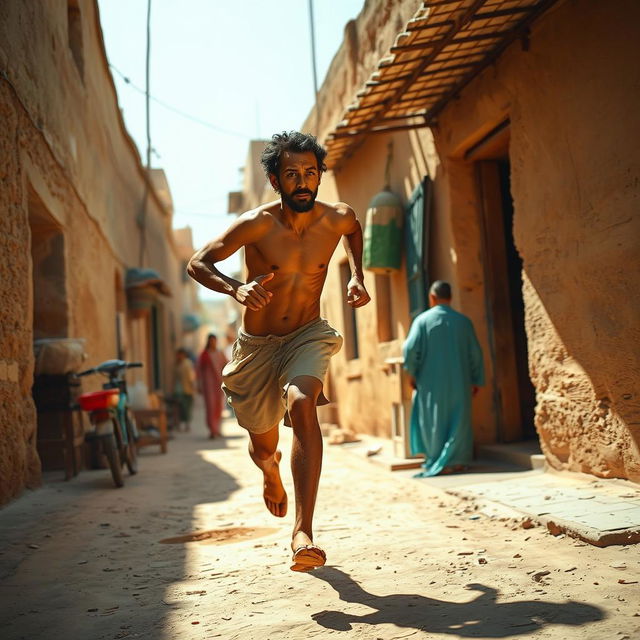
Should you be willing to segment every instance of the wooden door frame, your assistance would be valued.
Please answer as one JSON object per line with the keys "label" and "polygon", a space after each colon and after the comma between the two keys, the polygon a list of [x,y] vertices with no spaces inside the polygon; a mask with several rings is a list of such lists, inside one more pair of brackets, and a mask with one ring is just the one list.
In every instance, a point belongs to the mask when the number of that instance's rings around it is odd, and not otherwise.
{"label": "wooden door frame", "polygon": [[485,303],[490,353],[493,367],[492,393],[496,420],[496,434],[498,442],[512,442],[523,440],[523,431],[521,405],[515,349],[515,341],[509,291],[504,223],[503,200],[497,159],[484,159],[475,162],[478,183],[480,222],[482,237],[482,260],[485,284]]}

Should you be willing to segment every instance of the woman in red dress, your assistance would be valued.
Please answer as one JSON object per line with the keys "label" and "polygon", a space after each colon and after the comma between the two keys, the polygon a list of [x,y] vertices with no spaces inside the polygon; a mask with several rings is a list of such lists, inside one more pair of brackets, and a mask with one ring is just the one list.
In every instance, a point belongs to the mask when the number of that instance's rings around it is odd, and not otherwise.
{"label": "woman in red dress", "polygon": [[206,346],[198,358],[196,370],[198,381],[198,389],[204,398],[206,410],[206,420],[209,431],[209,437],[214,438],[220,435],[221,416],[224,405],[224,395],[221,388],[222,380],[222,370],[228,361],[222,351],[217,348],[217,336],[209,333]]}

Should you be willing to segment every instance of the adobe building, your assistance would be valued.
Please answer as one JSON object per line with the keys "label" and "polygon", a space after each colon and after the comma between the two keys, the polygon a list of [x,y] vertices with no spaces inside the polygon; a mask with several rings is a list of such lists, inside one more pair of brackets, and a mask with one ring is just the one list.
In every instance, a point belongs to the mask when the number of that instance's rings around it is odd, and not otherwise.
{"label": "adobe building", "polygon": [[324,315],[345,335],[345,347],[332,361],[328,389],[335,403],[330,419],[352,430],[401,439],[410,397],[400,375],[401,347],[413,317],[426,308],[425,288],[436,278],[450,281],[454,290],[453,306],[472,318],[484,351],[487,383],[473,403],[475,444],[538,440],[551,467],[640,481],[640,183],[640,108],[638,52],[640,5],[630,0],[608,3],[585,0],[455,1],[369,0],[356,20],[349,23],[313,110],[301,130],[315,133],[329,148],[328,167],[318,194],[322,200],[349,202],[366,228],[365,213],[373,197],[387,186],[399,197],[403,235],[400,268],[367,273],[366,282],[373,302],[355,313],[343,301],[349,272],[346,258],[339,250],[332,262],[322,303]]}
{"label": "adobe building", "polygon": [[[0,291],[0,505],[40,482],[41,467],[37,449],[37,417],[32,394],[34,379],[34,340],[42,338],[84,338],[88,367],[115,356],[145,362],[141,375],[151,389],[170,389],[174,348],[182,333],[181,264],[172,233],[172,203],[164,172],[155,169],[147,176],[134,145],[125,129],[107,62],[96,3],[92,0],[69,0],[65,2],[36,2],[11,0],[0,5]],[[95,377],[83,379],[84,390],[97,389],[102,381]]]}

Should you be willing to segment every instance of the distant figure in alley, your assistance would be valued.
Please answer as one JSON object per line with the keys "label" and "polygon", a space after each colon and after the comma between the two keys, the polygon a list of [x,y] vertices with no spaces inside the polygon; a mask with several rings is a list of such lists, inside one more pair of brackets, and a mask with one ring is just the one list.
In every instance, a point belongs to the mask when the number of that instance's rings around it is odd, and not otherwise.
{"label": "distant figure in alley", "polygon": [[451,308],[451,286],[445,281],[435,281],[429,291],[429,309],[415,318],[404,346],[404,367],[408,372],[414,392],[410,426],[410,445],[412,454],[424,454],[423,470],[414,477],[429,477],[444,473],[463,471],[472,458],[471,399],[484,383],[484,369],[482,352],[470,319]]}
{"label": "distant figure in alley", "polygon": [[227,363],[227,359],[222,350],[218,349],[217,335],[212,333],[208,335],[205,347],[198,357],[196,369],[198,384],[198,391],[202,394],[205,404],[207,426],[209,433],[209,438],[213,439],[221,435],[221,429],[222,413],[224,405],[224,397],[221,390],[222,378],[222,370]]}
{"label": "distant figure in alley", "polygon": [[196,373],[192,362],[188,356],[188,352],[185,348],[181,348],[176,351],[176,360],[174,370],[174,394],[178,405],[179,415],[179,427],[189,431],[192,415],[193,398],[195,389]]}
{"label": "distant figure in alley", "polygon": [[[264,500],[269,512],[283,518],[287,511],[287,497],[279,472],[280,453],[278,446],[280,419],[293,428],[291,464],[295,493],[295,522],[292,537],[292,571],[307,571],[326,563],[326,553],[314,543],[312,524],[322,460],[322,440],[315,407],[328,402],[323,393],[323,381],[331,358],[342,346],[342,336],[320,317],[320,298],[331,257],[342,237],[352,273],[346,292],[348,305],[358,308],[369,302],[362,271],[362,230],[353,210],[344,203],[330,204],[315,200],[324,170],[326,152],[311,135],[293,131],[274,135],[262,154],[262,164],[272,187],[281,198],[242,214],[227,231],[197,252],[190,261],[188,271],[193,278],[210,289],[230,295],[244,306],[243,323],[232,351],[232,359],[223,371],[223,388],[241,426],[249,431],[249,454],[264,476]],[[248,283],[240,282],[221,273],[215,265],[237,251],[244,246]]]}

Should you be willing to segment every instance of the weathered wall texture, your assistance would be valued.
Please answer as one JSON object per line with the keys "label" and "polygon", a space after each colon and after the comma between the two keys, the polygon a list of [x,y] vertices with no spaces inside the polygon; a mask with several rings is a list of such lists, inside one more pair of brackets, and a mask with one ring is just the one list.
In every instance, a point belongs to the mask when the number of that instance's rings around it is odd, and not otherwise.
{"label": "weathered wall texture", "polygon": [[0,83],[0,119],[6,126],[0,127],[0,209],[0,252],[3,258],[0,262],[0,298],[2,305],[0,324],[0,458],[0,502],[4,502],[22,487],[37,485],[40,477],[40,463],[35,448],[35,410],[31,397],[33,370],[30,324],[27,320],[30,306],[29,285],[30,260],[24,248],[29,242],[29,230],[26,218],[26,196],[23,192],[15,137],[21,120],[6,84]]}
{"label": "weathered wall texture", "polygon": [[[640,480],[640,303],[636,294],[640,288],[640,181],[640,154],[635,143],[640,137],[638,101],[640,70],[636,63],[640,6],[635,2],[597,3],[576,0],[559,4],[533,25],[528,53],[515,45],[470,85],[442,114],[436,138],[441,155],[456,156],[507,115],[511,121],[510,149],[512,192],[515,206],[514,233],[517,248],[524,261],[524,291],[531,377],[537,391],[536,425],[545,454],[553,466],[605,476]],[[468,197],[477,198],[469,188]]]}
{"label": "weathered wall texture", "polygon": [[[139,231],[135,221],[141,205],[145,175],[135,148],[124,128],[103,49],[96,4],[91,0],[80,0],[77,26],[82,37],[81,47],[72,52],[68,35],[67,3],[14,1],[0,3],[0,143],[0,297],[3,302],[0,312],[0,505],[40,481],[40,467],[36,449],[36,416],[31,394],[33,367],[33,337],[85,337],[89,366],[116,355],[115,314],[123,302],[117,300],[117,281],[123,282],[126,269],[138,265]],[[146,266],[155,268],[175,293],[181,288],[180,265],[171,236],[171,209],[152,188],[149,200]],[[182,309],[180,296],[164,301],[163,324],[179,326]],[[163,358],[170,364],[172,345],[166,332],[163,338]],[[85,389],[96,387],[101,381],[87,378]],[[54,289],[64,296],[48,297],[42,293]],[[130,340],[129,358],[140,349]],[[170,381],[165,370],[165,387]]]}

